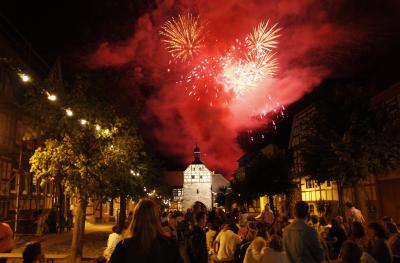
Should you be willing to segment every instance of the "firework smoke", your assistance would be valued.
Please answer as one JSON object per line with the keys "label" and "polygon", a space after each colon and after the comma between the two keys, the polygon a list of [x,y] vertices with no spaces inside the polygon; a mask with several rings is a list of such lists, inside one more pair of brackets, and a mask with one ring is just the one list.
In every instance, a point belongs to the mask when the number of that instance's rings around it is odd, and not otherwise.
{"label": "firework smoke", "polygon": [[[354,56],[354,47],[367,45],[362,22],[371,20],[361,17],[355,20],[351,11],[349,1],[285,0],[270,1],[261,5],[259,0],[210,1],[206,0],[189,1],[185,0],[157,1],[157,8],[138,19],[134,35],[125,42],[119,43],[102,43],[92,56],[90,60],[92,67],[119,66],[131,63],[141,74],[132,71],[128,77],[134,80],[131,88],[136,90],[139,85],[151,85],[159,89],[148,101],[146,112],[142,117],[146,123],[157,123],[152,135],[165,155],[181,159],[183,164],[191,162],[193,145],[197,141],[205,154],[204,161],[211,169],[223,169],[228,176],[236,167],[236,162],[242,152],[235,139],[239,131],[260,125],[259,121],[249,120],[249,116],[255,115],[266,116],[261,120],[264,126],[267,122],[268,114],[262,115],[274,109],[279,113],[280,107],[289,105],[314,88],[324,78],[329,76],[337,68],[343,69],[343,54],[349,53]],[[195,12],[207,23],[207,39],[201,42],[202,35],[195,41],[202,47],[184,55],[178,60],[191,60],[192,65],[177,65],[171,62],[171,53],[165,51],[167,37],[158,33],[170,16]],[[236,80],[241,79],[248,81],[245,72],[258,70],[261,65],[269,65],[263,72],[264,76],[255,78],[256,83],[250,92],[242,90]],[[225,54],[239,37],[242,47],[254,52],[242,57],[239,62],[235,59],[226,58]],[[281,36],[278,27],[269,23],[259,23],[267,18],[278,23],[284,30]],[[253,59],[267,50],[270,55],[262,57],[267,63]],[[245,100],[235,99],[235,93],[246,93]],[[277,55],[273,56],[278,39],[270,36],[279,36],[279,46]],[[207,58],[208,62],[204,68],[199,66]],[[349,18],[356,22],[349,26]],[[279,59],[279,73],[276,67],[278,61],[273,59]],[[234,67],[240,67],[244,72],[237,71]],[[246,61],[256,63],[246,66]],[[195,100],[188,99],[189,92]],[[238,89],[231,88],[237,84]],[[216,85],[208,86],[211,82]],[[179,23],[179,16],[175,23]],[[208,88],[203,88],[206,83]],[[229,86],[231,90],[225,90]]]}

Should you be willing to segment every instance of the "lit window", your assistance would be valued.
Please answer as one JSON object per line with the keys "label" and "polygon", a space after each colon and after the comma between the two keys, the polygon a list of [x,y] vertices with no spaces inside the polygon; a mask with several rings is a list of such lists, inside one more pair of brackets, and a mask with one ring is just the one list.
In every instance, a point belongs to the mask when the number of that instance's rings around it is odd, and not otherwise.
{"label": "lit window", "polygon": [[315,185],[314,180],[308,179],[306,181],[306,187],[307,189],[314,188],[315,188]]}

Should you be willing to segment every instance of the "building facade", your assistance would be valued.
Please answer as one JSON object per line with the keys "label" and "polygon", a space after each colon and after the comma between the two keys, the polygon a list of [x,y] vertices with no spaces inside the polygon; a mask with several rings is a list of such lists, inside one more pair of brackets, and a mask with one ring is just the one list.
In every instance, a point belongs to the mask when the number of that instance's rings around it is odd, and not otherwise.
{"label": "building facade", "polygon": [[[333,181],[329,181],[319,184],[310,178],[304,173],[301,153],[301,149],[308,136],[313,133],[312,126],[310,122],[316,109],[311,104],[296,113],[293,118],[289,144],[289,148],[292,152],[293,156],[293,164],[292,171],[298,186],[294,194],[295,196],[294,200],[302,200],[308,202],[311,213],[319,215],[325,214],[335,215],[339,213],[338,208],[339,196],[337,183]],[[363,211],[369,220],[376,220],[384,215],[388,215],[392,217],[398,222],[400,222],[400,206],[396,204],[393,200],[400,200],[400,192],[397,190],[400,186],[400,169],[381,175],[370,174],[364,181],[360,182],[362,185],[365,201],[367,205],[367,211]],[[393,114],[399,114],[400,104],[400,84],[396,84],[378,94],[372,98],[372,104],[379,106],[383,106],[390,110]],[[355,202],[355,196],[354,189],[346,186],[343,190],[342,201]]]}
{"label": "building facade", "polygon": [[38,215],[47,213],[54,205],[60,197],[55,195],[56,187],[53,183],[48,183],[42,184],[34,178],[29,172],[29,159],[33,152],[35,147],[35,142],[32,135],[33,131],[26,124],[23,113],[22,106],[24,94],[30,87],[20,78],[21,70],[23,70],[31,75],[37,76],[43,67],[36,67],[38,58],[36,57],[35,53],[18,47],[25,46],[28,50],[30,45],[19,45],[23,39],[10,38],[6,26],[3,26],[3,21],[0,20],[2,26],[0,31],[0,221],[5,221],[15,228],[15,222],[18,222],[18,232],[29,233],[34,233],[36,230],[36,220]]}
{"label": "building facade", "polygon": [[172,195],[173,199],[169,208],[171,210],[185,211],[189,208],[191,208],[196,201],[200,201],[206,205],[207,209],[210,209],[217,206],[216,201],[216,195],[220,192],[230,187],[230,182],[221,174],[215,173],[207,168],[200,158],[201,153],[199,148],[197,145],[194,150],[194,161],[183,171],[169,171],[164,174],[164,181],[168,186],[172,188]]}
{"label": "building facade", "polygon": [[183,173],[184,177],[182,197],[182,208],[184,211],[189,208],[197,201],[199,201],[206,205],[207,209],[211,209],[213,205],[212,196],[212,181],[213,173],[204,165],[200,159],[201,152],[197,145],[194,150],[194,160],[186,169]]}

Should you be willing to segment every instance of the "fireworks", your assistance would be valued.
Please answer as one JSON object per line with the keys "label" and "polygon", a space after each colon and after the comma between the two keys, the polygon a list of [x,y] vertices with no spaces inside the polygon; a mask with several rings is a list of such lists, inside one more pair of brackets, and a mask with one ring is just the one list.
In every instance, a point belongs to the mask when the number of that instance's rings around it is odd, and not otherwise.
{"label": "fireworks", "polygon": [[278,39],[280,35],[278,34],[281,30],[281,28],[278,28],[278,24],[274,24],[272,27],[268,28],[269,21],[265,22],[262,22],[256,27],[253,30],[246,38],[246,43],[250,51],[251,55],[257,56],[261,56],[266,53],[270,52],[276,48],[278,43]]}
{"label": "fireworks", "polygon": [[227,103],[227,98],[220,95],[223,90],[223,88],[221,84],[217,82],[217,77],[221,69],[220,58],[216,57],[212,57],[203,60],[198,64],[191,69],[187,75],[181,77],[181,79],[178,83],[184,86],[187,92],[188,96],[193,97],[197,101],[201,101],[201,97],[206,97],[208,102],[211,107],[216,104],[220,101],[225,99],[224,103]]}
{"label": "fireworks", "polygon": [[199,22],[199,18],[190,14],[185,15],[179,15],[176,20],[173,18],[165,23],[161,28],[160,34],[163,38],[163,42],[166,44],[166,48],[171,54],[174,58],[179,59],[183,61],[187,61],[193,58],[194,55],[198,54],[200,50],[204,44],[204,40],[205,35],[204,28]]}
{"label": "fireworks", "polygon": [[242,96],[246,94],[250,89],[254,88],[263,75],[262,71],[258,68],[257,64],[251,61],[247,61],[227,59],[224,63],[222,71],[219,76],[218,80],[223,83],[226,91],[233,91],[236,96]]}
{"label": "fireworks", "polygon": [[[263,89],[262,84],[265,79],[274,76],[278,69],[278,64],[275,51],[277,47],[281,29],[277,24],[271,25],[269,21],[258,24],[248,35],[238,39],[227,49],[218,51],[218,55],[210,56],[205,56],[206,52],[201,52],[202,60],[192,58],[200,53],[200,49],[204,46],[204,28],[200,25],[198,17],[193,17],[191,14],[167,21],[160,32],[167,47],[172,56],[185,62],[189,62],[187,74],[183,74],[177,83],[184,88],[189,97],[193,98],[196,102],[207,103],[211,106],[228,106],[238,102],[246,104],[245,98],[252,93],[259,93]],[[265,105],[250,105],[255,116],[264,119],[269,113],[283,115],[283,107],[279,103],[271,107],[271,98],[270,97]]]}
{"label": "fireworks", "polygon": [[242,96],[255,87],[267,76],[275,76],[278,66],[273,50],[277,47],[280,28],[278,28],[276,24],[269,28],[268,27],[269,22],[267,21],[266,23],[262,22],[246,37],[244,43],[236,39],[236,45],[232,46],[226,56],[223,65],[219,80],[223,82],[227,90],[232,90],[238,96]]}
{"label": "fireworks", "polygon": [[253,30],[245,39],[246,45],[248,50],[247,59],[250,62],[256,63],[257,66],[260,70],[263,76],[269,75],[273,77],[278,69],[277,61],[274,56],[273,50],[277,48],[279,35],[278,34],[281,30],[276,23],[272,27],[268,28],[269,21],[265,22],[262,22],[256,27]]}

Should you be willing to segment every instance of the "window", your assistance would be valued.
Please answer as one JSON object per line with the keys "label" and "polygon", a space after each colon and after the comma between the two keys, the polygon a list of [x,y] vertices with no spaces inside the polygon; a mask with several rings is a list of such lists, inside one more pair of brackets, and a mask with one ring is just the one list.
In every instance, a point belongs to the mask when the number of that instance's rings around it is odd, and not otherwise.
{"label": "window", "polygon": [[306,179],[306,189],[315,188],[315,184],[314,180],[308,179]]}
{"label": "window", "polygon": [[191,179],[194,179],[196,177],[193,175],[191,175]]}
{"label": "window", "polygon": [[331,181],[328,180],[326,183],[327,187],[331,187]]}

